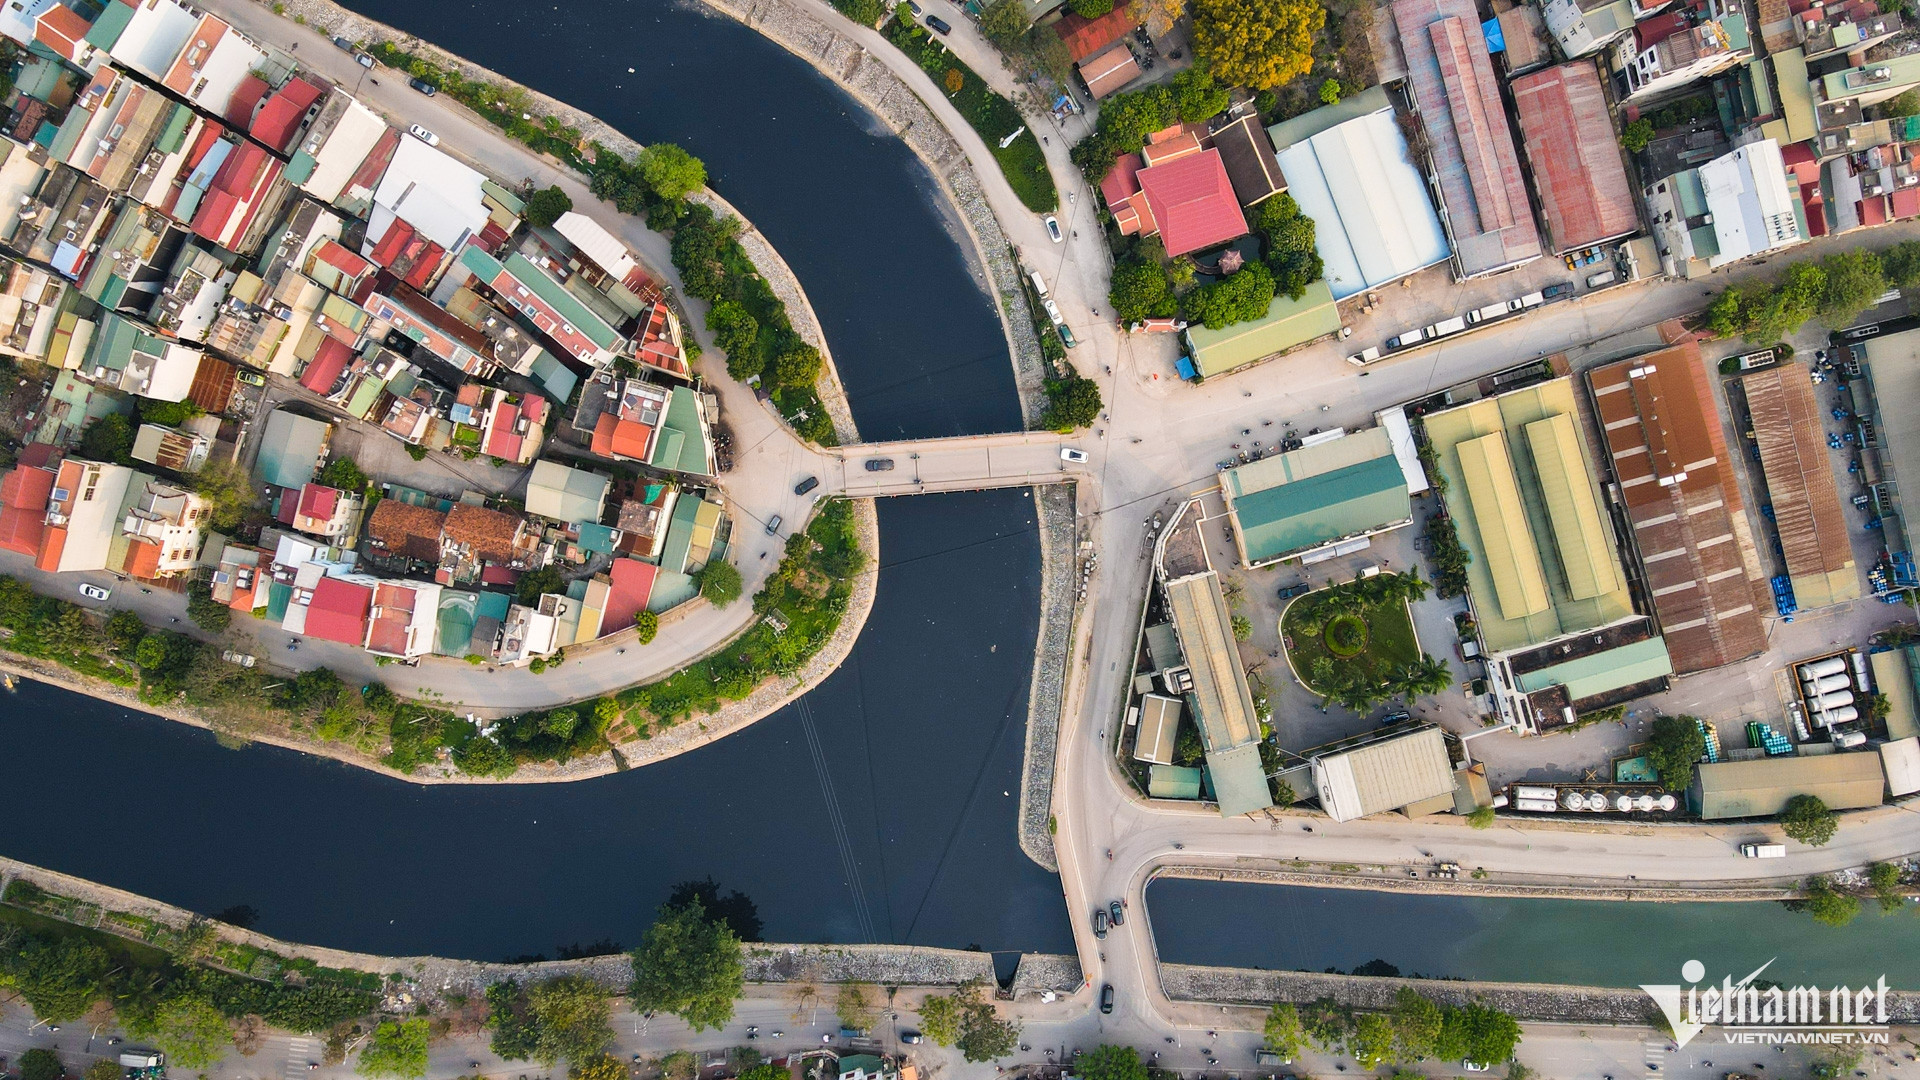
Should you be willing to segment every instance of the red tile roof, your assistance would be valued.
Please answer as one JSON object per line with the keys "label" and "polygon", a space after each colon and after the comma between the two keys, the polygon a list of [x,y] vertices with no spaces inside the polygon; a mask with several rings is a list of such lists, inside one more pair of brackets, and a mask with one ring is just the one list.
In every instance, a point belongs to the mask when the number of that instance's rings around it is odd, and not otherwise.
{"label": "red tile roof", "polygon": [[228,103],[225,120],[238,127],[244,127],[248,125],[259,102],[268,93],[270,88],[266,81],[250,73],[238,85]]}
{"label": "red tile roof", "polygon": [[1679,32],[1687,30],[1690,24],[1684,11],[1669,11],[1638,22],[1634,25],[1634,33],[1639,50],[1643,51]]}
{"label": "red tile roof", "polygon": [[139,580],[152,581],[158,574],[162,546],[152,542],[138,541],[129,544],[124,560],[123,572]]}
{"label": "red tile roof", "polygon": [[296,77],[290,80],[270,97],[253,117],[249,131],[261,143],[279,152],[286,152],[308,110],[324,92],[323,88]]}
{"label": "red tile roof", "polygon": [[463,546],[479,559],[500,563],[510,563],[514,557],[513,542],[522,519],[512,514],[484,507],[456,504],[448,512],[443,524],[442,536],[456,545]]}
{"label": "red tile roof", "polygon": [[510,585],[516,584],[521,574],[507,566],[492,563],[488,563],[481,568],[480,581],[487,584]]}
{"label": "red tile roof", "polygon": [[314,483],[308,483],[302,489],[299,500],[298,509],[300,516],[325,520],[331,519],[338,507],[342,492],[338,489]]}
{"label": "red tile roof", "polygon": [[1593,245],[1637,230],[1638,213],[1594,61],[1587,59],[1516,77],[1511,83],[1520,129],[1556,253]]}
{"label": "red tile roof", "polygon": [[395,557],[402,556],[423,562],[437,562],[440,556],[439,537],[447,515],[430,507],[418,506],[389,498],[380,501],[368,519],[365,529],[371,547]]}
{"label": "red tile roof", "polygon": [[1141,171],[1138,178],[1169,257],[1187,254],[1237,238],[1247,232],[1245,220],[1217,150],[1209,150]]}
{"label": "red tile roof", "polygon": [[1894,218],[1903,219],[1920,214],[1920,188],[1901,188],[1895,190],[1891,197]]}
{"label": "red tile roof", "polygon": [[1054,30],[1068,49],[1075,63],[1094,55],[1129,33],[1136,21],[1128,13],[1128,4],[1118,4],[1108,14],[1091,19],[1070,12],[1054,25]]}
{"label": "red tile roof", "polygon": [[494,406],[491,430],[483,452],[510,462],[518,460],[523,440],[514,430],[519,418],[519,410],[513,405],[502,402]]}
{"label": "red tile roof", "polygon": [[1140,190],[1137,175],[1144,166],[1144,162],[1138,153],[1127,153],[1120,156],[1113,167],[1100,182],[1100,189],[1103,197],[1110,209],[1116,208],[1129,197]]}
{"label": "red tile roof", "polygon": [[68,529],[61,527],[47,527],[35,564],[37,569],[47,572],[57,572],[62,557]]}
{"label": "red tile roof", "polygon": [[45,532],[44,522],[48,501],[57,476],[52,470],[22,464],[7,473],[0,481],[0,548],[34,556],[38,551]]}
{"label": "red tile roof", "polygon": [[332,577],[324,577],[315,587],[306,620],[305,633],[309,636],[359,646],[364,644],[373,591],[366,586]]}
{"label": "red tile roof", "polygon": [[31,442],[22,447],[19,451],[16,459],[18,464],[40,468],[49,467],[56,464],[60,456],[59,447],[51,443]]}
{"label": "red tile roof", "polygon": [[1128,48],[1123,44],[1116,44],[1105,52],[1081,62],[1078,67],[1092,97],[1098,100],[1116,92],[1139,76],[1140,68]]}
{"label": "red tile roof", "polygon": [[1867,226],[1884,224],[1888,219],[1886,198],[1877,196],[1867,196],[1861,200],[1858,207],[1861,224]]}
{"label": "red tile roof", "polygon": [[300,384],[315,394],[326,396],[354,356],[353,350],[336,338],[329,336],[323,338],[318,350],[300,376]]}
{"label": "red tile roof", "polygon": [[610,568],[611,585],[602,619],[602,634],[609,634],[632,625],[635,617],[645,607],[659,569],[652,564],[625,557],[615,559]]}
{"label": "red tile roof", "polygon": [[56,4],[40,14],[36,20],[35,40],[70,60],[76,59],[78,43],[82,41],[92,25],[63,4]]}
{"label": "red tile roof", "polygon": [[315,258],[333,267],[348,276],[356,278],[366,273],[372,267],[368,261],[331,238],[323,241],[314,251]]}

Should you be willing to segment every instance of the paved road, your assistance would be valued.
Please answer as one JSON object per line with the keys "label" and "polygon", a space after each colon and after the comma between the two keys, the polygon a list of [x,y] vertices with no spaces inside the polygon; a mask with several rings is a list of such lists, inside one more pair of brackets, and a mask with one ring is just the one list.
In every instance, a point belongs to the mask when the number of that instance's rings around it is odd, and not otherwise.
{"label": "paved road", "polygon": [[1067,462],[1061,451],[1072,448],[1078,440],[1051,432],[1024,432],[1006,434],[903,441],[836,448],[828,453],[838,461],[823,482],[835,490],[854,496],[904,495],[1058,483],[1084,474],[1084,462]]}

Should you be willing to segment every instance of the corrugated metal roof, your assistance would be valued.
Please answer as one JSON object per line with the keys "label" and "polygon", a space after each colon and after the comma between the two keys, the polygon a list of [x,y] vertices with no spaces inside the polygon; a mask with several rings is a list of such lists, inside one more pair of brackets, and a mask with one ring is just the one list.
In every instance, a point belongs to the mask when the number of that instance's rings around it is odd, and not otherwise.
{"label": "corrugated metal roof", "polygon": [[1183,714],[1183,705],[1179,700],[1149,693],[1142,698],[1136,738],[1135,759],[1163,765],[1172,764],[1178,728]]}
{"label": "corrugated metal roof", "polygon": [[1778,815],[1792,797],[1803,794],[1818,796],[1830,809],[1855,809],[1881,805],[1886,777],[1878,753],[1860,752],[1801,756],[1770,757],[1752,760],[1698,764],[1690,795],[1704,820]]}
{"label": "corrugated metal roof", "polygon": [[1532,531],[1521,508],[1520,494],[1503,432],[1497,431],[1459,443],[1457,449],[1478,534],[1503,618],[1517,619],[1546,610],[1549,605],[1546,585]]}
{"label": "corrugated metal roof", "polygon": [[1572,415],[1558,414],[1525,425],[1525,430],[1569,592],[1574,599],[1586,599],[1621,588],[1622,578],[1597,501]]}
{"label": "corrugated metal roof", "polygon": [[1211,751],[1206,755],[1207,769],[1217,806],[1223,817],[1234,817],[1272,807],[1271,793],[1261,762],[1257,744],[1250,743],[1233,749]]}
{"label": "corrugated metal roof", "polygon": [[1595,62],[1585,59],[1515,78],[1511,84],[1518,121],[1546,217],[1553,250],[1559,252],[1596,244],[1636,231],[1640,221]]}
{"label": "corrugated metal roof", "polygon": [[1277,294],[1264,317],[1215,330],[1196,325],[1187,330],[1189,349],[1203,378],[1251,364],[1339,331],[1342,321],[1327,282],[1323,279],[1310,283],[1299,300]]}
{"label": "corrugated metal roof", "polygon": [[584,255],[604,271],[615,278],[622,278],[638,265],[624,244],[594,220],[576,211],[567,211],[554,222],[554,230],[570,242]]}
{"label": "corrugated metal roof", "polygon": [[1216,573],[1209,571],[1166,583],[1165,589],[1169,610],[1195,686],[1189,697],[1202,735],[1210,753],[1252,743],[1259,735],[1254,709],[1231,630],[1230,619]]}
{"label": "corrugated metal roof", "polygon": [[1313,763],[1315,786],[1323,809],[1336,821],[1345,821],[1393,810],[1440,796],[1451,799],[1455,783],[1441,728],[1426,726],[1346,751],[1339,751],[1316,758]]}
{"label": "corrugated metal roof", "polygon": [[1249,563],[1264,563],[1340,539],[1373,532],[1410,521],[1411,505],[1405,476],[1383,428],[1375,428],[1229,470],[1221,476],[1233,524],[1244,556]]}
{"label": "corrugated metal roof", "polygon": [[1163,764],[1152,764],[1149,775],[1149,796],[1155,798],[1198,800],[1201,793],[1201,769]]}
{"label": "corrugated metal roof", "polygon": [[1896,740],[1920,735],[1920,696],[1917,696],[1913,677],[1905,650],[1889,650],[1871,654],[1870,658],[1874,687],[1888,699],[1888,711],[1885,717],[1888,738]]}
{"label": "corrugated metal roof", "polygon": [[1750,374],[1742,379],[1772,509],[1796,599],[1803,610],[1856,599],[1861,593],[1846,521],[1838,498],[1832,463],[1823,439],[1824,423],[1806,366],[1794,363]]}
{"label": "corrugated metal roof", "polygon": [[1663,638],[1653,636],[1648,638],[1525,673],[1518,677],[1520,689],[1528,694],[1554,686],[1563,686],[1571,700],[1575,702],[1675,673]]}

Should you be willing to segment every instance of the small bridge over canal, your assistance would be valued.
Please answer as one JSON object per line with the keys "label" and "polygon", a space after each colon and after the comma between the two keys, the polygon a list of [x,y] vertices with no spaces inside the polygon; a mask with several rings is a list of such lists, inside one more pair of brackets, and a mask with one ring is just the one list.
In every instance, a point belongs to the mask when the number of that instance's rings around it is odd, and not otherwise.
{"label": "small bridge over canal", "polygon": [[[1060,483],[1088,475],[1087,463],[1067,461],[1061,451],[1078,446],[1076,438],[1052,432],[1019,432],[1001,434],[851,445],[821,450],[822,485],[832,491],[854,497],[892,496]],[[870,468],[872,462],[891,462],[890,467]]]}

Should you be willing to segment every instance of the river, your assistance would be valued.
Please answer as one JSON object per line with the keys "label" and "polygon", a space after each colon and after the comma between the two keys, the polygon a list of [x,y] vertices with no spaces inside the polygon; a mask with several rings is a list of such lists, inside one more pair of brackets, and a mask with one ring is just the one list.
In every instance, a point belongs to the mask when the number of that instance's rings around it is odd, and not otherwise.
{"label": "river", "polygon": [[[221,750],[208,734],[33,683],[0,702],[0,761],[6,761],[13,827],[0,833],[0,853],[208,913],[244,904],[257,910],[256,930],[291,940],[378,953],[501,959],[609,939],[632,946],[674,883],[706,876],[755,900],[769,941],[899,942],[1000,951],[1073,951],[1058,880],[1023,855],[1015,836],[1029,679],[1037,630],[1039,552],[1031,497],[1019,490],[883,500],[879,514],[883,558],[875,608],[849,662],[799,703],[710,747],[621,775],[563,785],[424,788],[281,749]],[[659,0],[606,4],[365,3],[361,9],[598,115],[640,140],[673,139],[708,161],[714,185],[760,228],[795,270],[820,316],[862,432],[872,440],[1018,429],[1020,414],[1004,337],[990,300],[970,274],[931,177],[907,148],[813,68],[735,22]]]}
{"label": "river", "polygon": [[1859,918],[1843,929],[1824,926],[1777,903],[1646,903],[1494,898],[1345,890],[1164,878],[1151,884],[1148,895],[1160,957],[1167,962],[1319,972],[1333,967],[1346,972],[1379,959],[1410,976],[1625,987],[1678,982],[1682,963],[1698,958],[1716,984],[1724,974],[1735,980],[1771,961],[1762,978],[1786,985],[1870,985],[1882,973],[1894,989],[1920,989],[1920,975],[1909,958],[1920,955],[1920,920],[1911,909],[1885,916],[1869,901]]}

